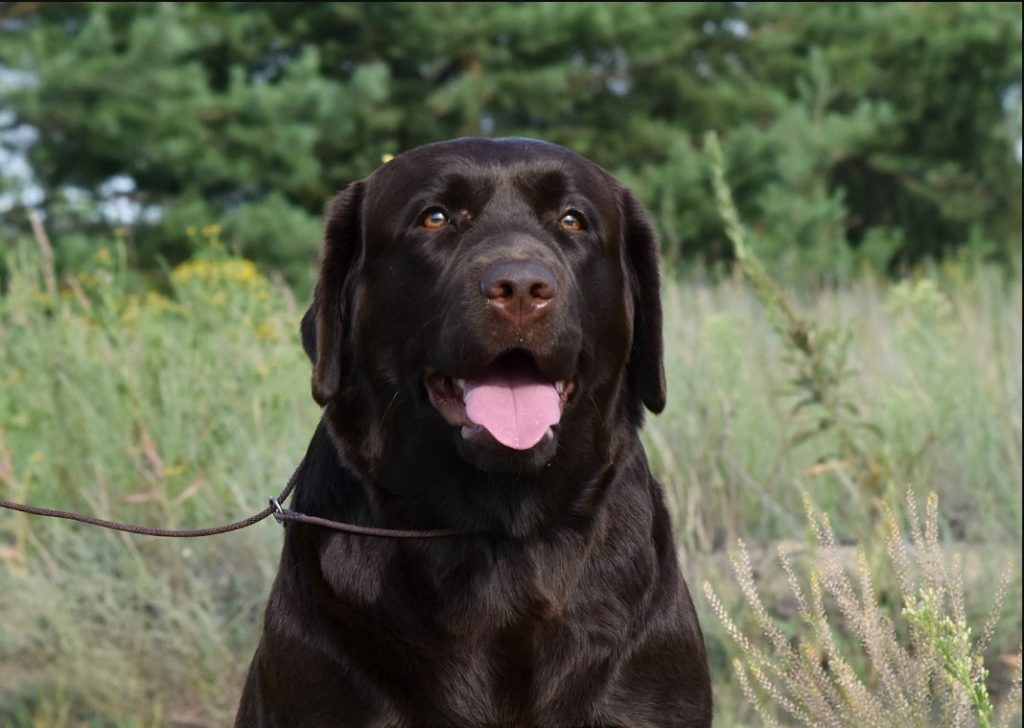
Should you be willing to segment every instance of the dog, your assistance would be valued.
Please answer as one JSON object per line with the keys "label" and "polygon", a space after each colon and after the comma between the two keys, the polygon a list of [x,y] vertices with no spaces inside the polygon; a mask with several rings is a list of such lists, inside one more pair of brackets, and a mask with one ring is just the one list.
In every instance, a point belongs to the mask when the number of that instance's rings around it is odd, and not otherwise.
{"label": "dog", "polygon": [[399,155],[336,197],[328,209],[321,273],[300,331],[313,366],[312,394],[324,411],[301,467],[292,507],[301,513],[384,529],[457,529],[449,538],[395,539],[339,533],[307,524],[287,525],[280,565],[236,719],[237,728],[641,726],[697,727],[711,724],[711,688],[702,633],[675,551],[669,516],[638,436],[645,410],[658,414],[666,404],[657,239],[642,204],[602,168],[561,146],[529,139],[464,138],[420,147]]}

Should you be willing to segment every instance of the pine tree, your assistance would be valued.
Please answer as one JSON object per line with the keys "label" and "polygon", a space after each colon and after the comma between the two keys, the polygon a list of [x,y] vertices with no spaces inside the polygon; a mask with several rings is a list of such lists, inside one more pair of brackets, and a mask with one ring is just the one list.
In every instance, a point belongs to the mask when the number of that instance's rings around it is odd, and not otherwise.
{"label": "pine tree", "polygon": [[[609,168],[638,190],[662,231],[666,256],[681,262],[730,260],[731,254],[712,202],[700,140],[707,130],[721,135],[738,206],[763,257],[775,269],[829,277],[867,261],[891,270],[969,244],[1005,259],[1019,254],[1021,168],[1013,150],[1020,137],[1021,10],[1020,4],[422,3],[0,4],[0,146],[28,156],[49,228],[68,264],[74,248],[122,223],[110,201],[130,202],[132,249],[140,266],[189,254],[188,227],[221,223],[225,242],[299,280],[318,250],[322,207],[333,193],[373,170],[386,156],[429,141],[470,134],[536,136],[570,146]],[[12,208],[0,224],[7,235],[28,229],[24,212]],[[19,194],[26,183],[9,172],[0,189]]]}

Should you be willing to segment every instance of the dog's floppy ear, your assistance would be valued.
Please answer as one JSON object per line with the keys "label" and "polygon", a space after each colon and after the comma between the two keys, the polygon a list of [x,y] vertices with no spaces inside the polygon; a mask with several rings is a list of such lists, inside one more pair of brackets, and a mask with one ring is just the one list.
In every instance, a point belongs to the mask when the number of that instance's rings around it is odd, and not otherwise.
{"label": "dog's floppy ear", "polygon": [[323,407],[331,401],[340,388],[345,356],[344,342],[350,320],[348,311],[353,277],[362,247],[361,208],[364,187],[362,182],[355,182],[331,202],[326,223],[323,261],[312,304],[303,317],[301,328],[303,347],[313,363],[312,392],[314,400]]}
{"label": "dog's floppy ear", "polygon": [[624,217],[624,239],[628,261],[632,269],[634,293],[634,333],[628,368],[628,375],[635,392],[647,409],[656,414],[662,411],[666,403],[666,387],[663,356],[662,314],[658,257],[658,238],[643,207],[630,191],[624,191],[622,204]]}

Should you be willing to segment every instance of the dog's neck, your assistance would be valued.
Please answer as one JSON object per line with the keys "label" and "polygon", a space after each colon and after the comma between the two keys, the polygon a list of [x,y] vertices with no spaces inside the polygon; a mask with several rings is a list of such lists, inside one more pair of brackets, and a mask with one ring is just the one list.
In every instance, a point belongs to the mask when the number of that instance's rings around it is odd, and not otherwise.
{"label": "dog's neck", "polygon": [[622,467],[635,467],[638,457],[646,470],[646,462],[635,430],[625,427],[603,437],[592,437],[593,450],[570,461],[563,457],[534,473],[484,473],[459,459],[454,450],[435,443],[408,443],[402,452],[382,457],[369,468],[350,461],[343,449],[334,446],[343,439],[328,434],[333,425],[327,412],[311,443],[307,460],[315,463],[317,486],[301,488],[295,507],[310,514],[380,528],[425,530],[432,529],[453,529],[487,533],[519,539],[550,534],[563,529],[586,529],[601,509],[607,484]]}

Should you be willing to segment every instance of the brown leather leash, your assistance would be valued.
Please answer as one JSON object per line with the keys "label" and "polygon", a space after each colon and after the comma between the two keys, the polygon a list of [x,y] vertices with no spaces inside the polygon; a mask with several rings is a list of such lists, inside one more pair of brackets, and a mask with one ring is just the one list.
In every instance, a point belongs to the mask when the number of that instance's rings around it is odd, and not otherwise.
{"label": "brown leather leash", "polygon": [[169,529],[155,528],[103,519],[88,515],[65,511],[38,507],[6,500],[0,499],[0,507],[33,515],[71,520],[106,529],[156,537],[183,538],[201,537],[221,534],[245,528],[262,521],[272,515],[283,527],[287,523],[303,523],[357,535],[388,538],[438,538],[472,534],[477,532],[450,529],[424,530],[396,530],[355,525],[304,514],[282,507],[281,502],[287,500],[296,485],[305,461],[296,468],[279,496],[269,498],[270,506],[248,518],[220,526],[195,529]]}

